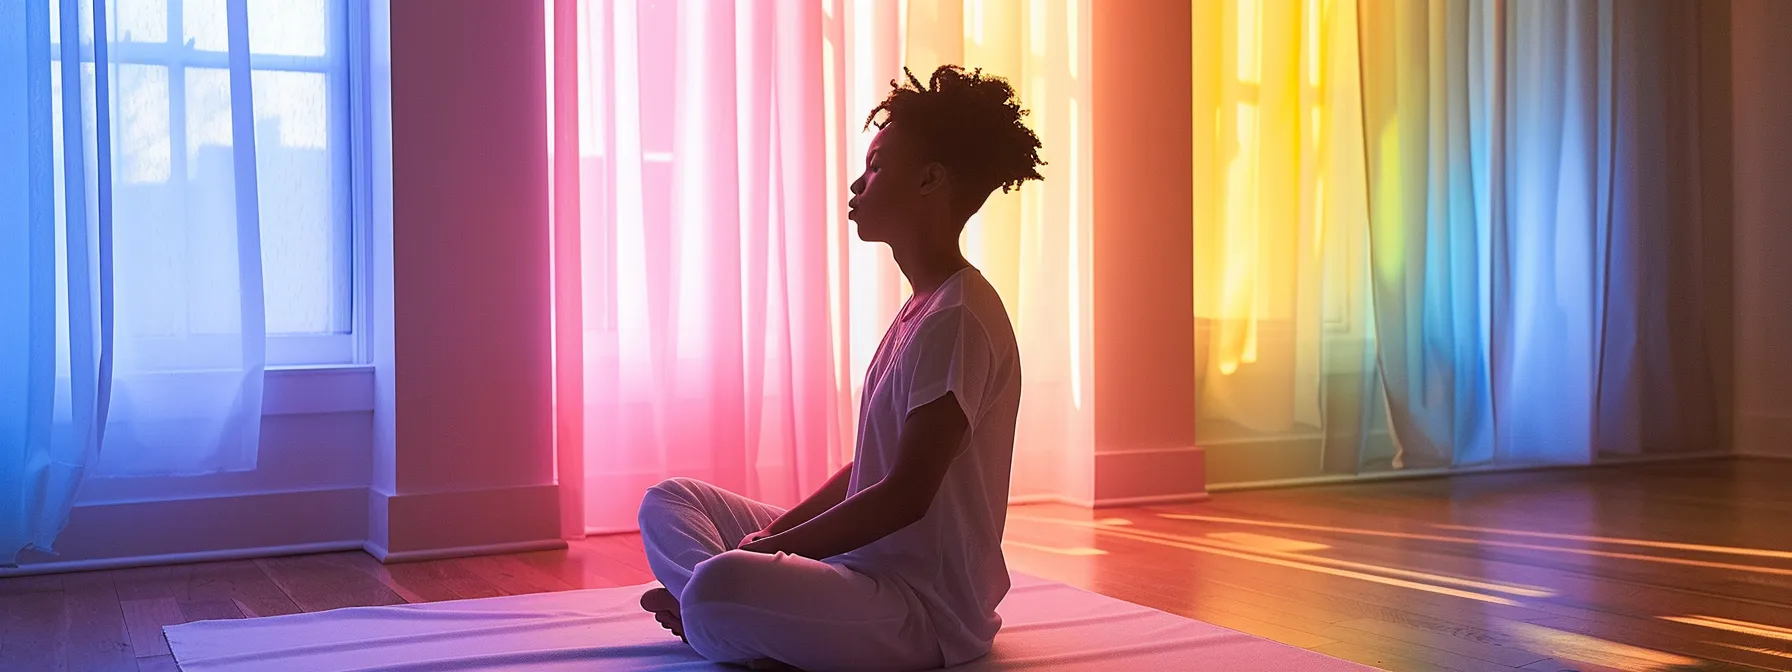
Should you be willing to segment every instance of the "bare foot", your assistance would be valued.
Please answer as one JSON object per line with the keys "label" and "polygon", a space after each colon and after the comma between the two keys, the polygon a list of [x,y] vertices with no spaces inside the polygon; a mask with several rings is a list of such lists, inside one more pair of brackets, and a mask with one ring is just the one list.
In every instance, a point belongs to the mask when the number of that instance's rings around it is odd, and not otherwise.
{"label": "bare foot", "polygon": [[680,605],[677,599],[667,590],[663,588],[655,588],[644,593],[640,600],[641,607],[646,611],[653,613],[660,625],[682,639],[685,637],[682,622]]}

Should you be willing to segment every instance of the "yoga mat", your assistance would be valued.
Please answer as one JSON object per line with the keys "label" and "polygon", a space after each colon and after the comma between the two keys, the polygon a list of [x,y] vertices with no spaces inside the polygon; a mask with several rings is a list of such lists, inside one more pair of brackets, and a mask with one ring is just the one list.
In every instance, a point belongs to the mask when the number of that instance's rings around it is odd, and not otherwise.
{"label": "yoga mat", "polygon": [[[202,621],[163,628],[182,672],[475,671],[569,672],[714,671],[741,670],[707,662],[666,631],[636,605],[640,594],[657,583],[635,586],[393,606],[344,608],[323,612],[248,619]],[[1289,670],[1336,672],[1372,669],[1331,657],[1018,573],[1011,591],[998,610],[1005,620],[990,656],[950,669],[965,672],[1020,670],[1086,671],[1109,670]]]}

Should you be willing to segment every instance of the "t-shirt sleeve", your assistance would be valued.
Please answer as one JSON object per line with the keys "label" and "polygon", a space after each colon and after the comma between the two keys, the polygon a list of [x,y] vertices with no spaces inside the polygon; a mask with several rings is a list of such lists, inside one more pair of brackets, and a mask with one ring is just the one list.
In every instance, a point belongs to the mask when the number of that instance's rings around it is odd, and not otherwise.
{"label": "t-shirt sleeve", "polygon": [[961,306],[927,315],[906,349],[905,363],[909,374],[907,414],[952,392],[971,427],[978,426],[994,363],[994,352],[986,332],[974,315]]}

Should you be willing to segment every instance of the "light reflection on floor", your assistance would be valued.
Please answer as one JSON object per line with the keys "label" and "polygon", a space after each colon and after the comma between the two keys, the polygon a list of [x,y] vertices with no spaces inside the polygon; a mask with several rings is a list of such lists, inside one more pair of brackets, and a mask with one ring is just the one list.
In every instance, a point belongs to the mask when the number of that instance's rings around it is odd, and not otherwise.
{"label": "light reflection on floor", "polygon": [[1661,616],[1662,620],[1752,635],[1765,638],[1792,641],[1792,629],[1776,626],[1720,617],[1695,615],[1685,616]]}
{"label": "light reflection on floor", "polygon": [[1792,559],[1792,551],[1668,542],[1627,538],[1581,535],[1447,524],[1434,524],[1431,526],[1441,529],[1549,539],[1567,540],[1616,545],[1627,545],[1718,554],[1728,554],[1781,559]]}
{"label": "light reflection on floor", "polygon": [[1295,523],[1185,514],[1159,513],[1165,519],[1248,525],[1265,527],[1440,542],[1610,558],[1787,576],[1792,576],[1792,568],[1783,568],[1699,560],[1669,556],[1629,553],[1464,537],[1314,525]]}
{"label": "light reflection on floor", "polygon": [[[1500,592],[1538,592],[1533,589],[1495,584],[1408,570],[1323,558],[1289,558],[1295,554],[1255,550],[1247,547],[1199,538],[1133,529],[1090,521],[1079,521],[1011,514],[1010,519],[1072,526],[1091,527],[1099,532],[1133,540],[1312,572],[1420,590],[1509,606],[1518,606],[1517,602],[1507,598],[1443,586],[1436,583],[1450,583]],[[1414,577],[1432,582],[1414,581],[1399,577]]]}
{"label": "light reflection on floor", "polygon": [[[1242,531],[1212,532],[1197,536],[1143,529],[1126,518],[1106,517],[1092,520],[1010,513],[1010,520],[1044,524],[1106,536],[1443,595],[1515,607],[1527,606],[1517,598],[1548,599],[1557,593],[1546,586],[1527,586],[1325,557],[1317,553],[1333,549],[1325,543]],[[1532,623],[1499,619],[1494,629],[1524,650],[1547,654],[1561,661],[1638,672],[1662,672],[1673,669],[1704,669],[1704,661]],[[1326,526],[1201,515],[1160,513],[1162,519],[1215,524],[1226,524],[1532,550],[1785,575],[1792,575],[1791,569],[1464,537]],[[1792,553],[1771,550],[1449,525],[1433,525],[1437,528],[1543,539],[1770,558],[1792,557]],[[1712,616],[1659,616],[1661,620],[1777,640],[1792,641],[1792,628]],[[1088,546],[1055,546],[1009,541],[1013,547],[1061,555],[1093,555],[1107,552]],[[1792,653],[1769,647],[1710,641],[1703,643],[1792,660]]]}

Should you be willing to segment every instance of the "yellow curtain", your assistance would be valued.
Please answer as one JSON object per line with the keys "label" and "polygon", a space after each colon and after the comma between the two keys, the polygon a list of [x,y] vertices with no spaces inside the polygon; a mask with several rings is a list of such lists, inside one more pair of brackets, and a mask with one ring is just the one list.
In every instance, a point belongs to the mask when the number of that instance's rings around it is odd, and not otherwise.
{"label": "yellow curtain", "polygon": [[1197,418],[1204,441],[1319,430],[1323,381],[1330,367],[1356,363],[1353,356],[1328,364],[1327,346],[1358,354],[1368,331],[1362,296],[1364,203],[1356,49],[1354,3],[1331,0],[1194,2],[1192,24],[1195,248],[1195,303],[1198,379],[1201,390]]}

